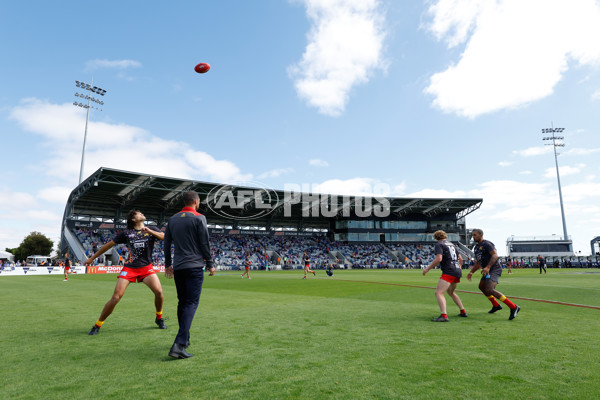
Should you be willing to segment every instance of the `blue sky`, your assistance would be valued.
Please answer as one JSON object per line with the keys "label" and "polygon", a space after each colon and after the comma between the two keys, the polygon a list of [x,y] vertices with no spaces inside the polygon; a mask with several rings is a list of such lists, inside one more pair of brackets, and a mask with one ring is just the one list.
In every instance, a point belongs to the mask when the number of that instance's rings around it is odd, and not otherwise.
{"label": "blue sky", "polygon": [[[216,182],[257,181],[274,188],[308,184],[314,191],[344,194],[381,193],[402,197],[482,197],[483,207],[467,217],[468,227],[480,227],[504,255],[506,237],[563,235],[552,147],[543,145],[541,128],[564,127],[565,145],[559,157],[567,226],[576,250],[589,255],[589,241],[600,234],[600,148],[598,120],[600,101],[600,1],[590,0],[550,1],[534,0],[434,0],[418,2],[383,0],[241,0],[168,3],[101,2],[9,2],[0,8],[0,40],[4,54],[0,69],[0,133],[4,168],[0,169],[0,248],[15,247],[34,229],[58,241],[65,200],[78,181],[86,111],[73,105],[76,79],[93,83],[107,90],[103,112],[91,111],[84,177],[102,166],[159,175]],[[213,68],[204,75],[192,70],[198,62],[209,62]]]}

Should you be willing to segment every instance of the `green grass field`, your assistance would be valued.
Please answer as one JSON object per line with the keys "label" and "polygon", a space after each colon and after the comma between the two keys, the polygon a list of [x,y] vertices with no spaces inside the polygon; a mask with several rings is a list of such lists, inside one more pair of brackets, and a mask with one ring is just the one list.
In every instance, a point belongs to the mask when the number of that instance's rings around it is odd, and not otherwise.
{"label": "green grass field", "polygon": [[[161,278],[165,295],[165,314],[168,330],[158,330],[154,323],[153,295],[144,284],[130,285],[124,297],[96,337],[86,335],[113,291],[116,275],[76,275],[64,283],[61,276],[0,277],[0,296],[3,312],[0,318],[1,386],[0,398],[7,399],[416,399],[600,399],[600,310],[514,298],[518,296],[600,307],[600,272],[596,270],[549,270],[548,275],[539,275],[536,270],[516,270],[514,275],[504,274],[498,288],[523,308],[515,320],[508,321],[508,306],[495,314],[487,314],[492,304],[481,294],[459,292],[470,318],[456,318],[457,307],[448,300],[450,323],[430,323],[439,313],[433,289],[440,275],[439,269],[423,277],[420,271],[406,270],[372,271],[337,271],[332,279],[319,270],[316,278],[302,280],[300,271],[254,272],[252,280],[243,279],[231,271],[207,278],[192,331],[190,351],[195,357],[184,360],[171,360],[167,355],[177,330],[175,282]],[[477,282],[463,280],[458,289],[477,292]]]}

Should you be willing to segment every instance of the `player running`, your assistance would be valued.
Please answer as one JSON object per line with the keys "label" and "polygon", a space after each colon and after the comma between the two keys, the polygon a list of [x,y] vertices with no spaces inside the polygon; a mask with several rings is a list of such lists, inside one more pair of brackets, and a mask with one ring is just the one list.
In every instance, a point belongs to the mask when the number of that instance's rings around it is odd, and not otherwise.
{"label": "player running", "polygon": [[303,279],[306,279],[307,275],[307,273],[312,273],[314,277],[316,274],[314,270],[310,270],[310,259],[308,256],[306,250],[303,255],[304,271],[304,275]]}
{"label": "player running", "polygon": [[72,263],[69,257],[69,253],[65,253],[64,258],[64,281],[68,281],[68,274],[69,274],[73,273],[71,271]]}
{"label": "player running", "polygon": [[126,243],[131,255],[130,261],[125,264],[118,277],[114,292],[111,298],[105,305],[98,320],[89,332],[89,335],[96,335],[106,319],[112,312],[124,294],[130,282],[143,282],[154,292],[156,315],[155,322],[160,329],[167,329],[162,314],[164,298],[160,281],[153,268],[152,261],[152,253],[154,245],[156,239],[163,240],[165,235],[155,227],[144,225],[145,217],[140,211],[134,209],[129,212],[127,218],[127,229],[116,235],[114,239],[105,244],[92,256],[85,261],[85,265],[91,265],[93,260],[110,249],[116,244]]}
{"label": "player running", "polygon": [[433,322],[448,322],[448,318],[444,293],[448,294],[459,308],[460,312],[458,317],[466,317],[468,316],[459,297],[455,292],[456,287],[462,276],[462,270],[461,268],[463,260],[453,243],[447,241],[447,235],[443,230],[439,230],[434,233],[434,238],[438,241],[435,246],[435,258],[432,263],[423,270],[424,277],[432,268],[434,268],[439,264],[442,271],[442,274],[436,288],[435,294],[441,313],[439,317],[432,319]]}
{"label": "player running", "polygon": [[480,229],[473,229],[472,234],[475,245],[473,250],[476,257],[476,262],[466,277],[470,282],[474,272],[482,267],[482,277],[479,284],[480,291],[489,299],[493,306],[489,313],[494,313],[503,308],[496,299],[500,300],[510,308],[510,313],[509,320],[515,319],[520,310],[520,306],[516,305],[500,292],[495,289],[500,277],[502,273],[502,269],[498,261],[498,256],[494,244],[491,242],[483,239],[483,231]]}

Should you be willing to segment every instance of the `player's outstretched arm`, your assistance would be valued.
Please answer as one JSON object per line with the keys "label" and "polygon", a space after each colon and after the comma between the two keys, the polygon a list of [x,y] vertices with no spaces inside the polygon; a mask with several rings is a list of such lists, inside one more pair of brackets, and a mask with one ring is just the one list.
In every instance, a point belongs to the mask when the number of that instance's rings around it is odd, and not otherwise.
{"label": "player's outstretched arm", "polygon": [[442,260],[443,256],[442,254],[437,254],[435,258],[431,264],[425,269],[423,271],[423,275],[427,275],[425,274],[430,271],[433,267],[434,268],[440,264]]}
{"label": "player's outstretched arm", "polygon": [[89,266],[94,260],[95,259],[107,251],[115,245],[115,242],[111,240],[100,248],[98,251],[84,262],[84,265]]}

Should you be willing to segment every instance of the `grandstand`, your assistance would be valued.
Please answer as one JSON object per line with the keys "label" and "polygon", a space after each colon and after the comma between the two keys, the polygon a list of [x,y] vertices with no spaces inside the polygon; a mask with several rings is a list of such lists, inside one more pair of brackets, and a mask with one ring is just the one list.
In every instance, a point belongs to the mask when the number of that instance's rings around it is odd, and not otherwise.
{"label": "grandstand", "polygon": [[[314,267],[322,268],[331,263],[340,268],[397,268],[416,267],[430,262],[433,257],[433,232],[439,229],[446,230],[451,241],[458,243],[465,258],[470,257],[470,250],[466,247],[470,239],[466,227],[465,217],[480,207],[483,199],[446,198],[440,199],[345,196],[276,190],[251,186],[227,185],[157,176],[104,168],[100,168],[86,179],[71,192],[64,211],[61,233],[61,244],[78,260],[82,261],[114,236],[118,231],[126,228],[125,216],[131,208],[138,208],[146,215],[148,223],[163,229],[169,217],[181,209],[183,192],[191,190],[198,192],[202,200],[200,212],[206,216],[211,234],[211,246],[217,266],[223,269],[241,268],[246,259],[250,259],[254,268],[300,268],[303,251],[307,252]],[[101,262],[114,265],[127,260],[127,248],[116,245]],[[155,249],[154,262],[159,265],[163,263],[162,242],[158,241]]]}

